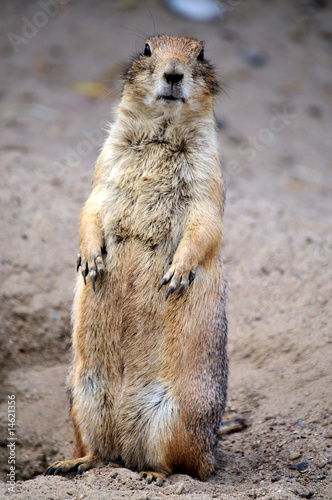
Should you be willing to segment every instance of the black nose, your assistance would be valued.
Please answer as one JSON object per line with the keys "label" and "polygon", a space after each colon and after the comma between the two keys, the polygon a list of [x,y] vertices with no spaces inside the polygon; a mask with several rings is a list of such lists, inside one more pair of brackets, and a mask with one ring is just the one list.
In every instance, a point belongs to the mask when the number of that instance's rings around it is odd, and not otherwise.
{"label": "black nose", "polygon": [[180,82],[183,78],[183,74],[181,73],[165,73],[164,76],[168,84],[175,84]]}

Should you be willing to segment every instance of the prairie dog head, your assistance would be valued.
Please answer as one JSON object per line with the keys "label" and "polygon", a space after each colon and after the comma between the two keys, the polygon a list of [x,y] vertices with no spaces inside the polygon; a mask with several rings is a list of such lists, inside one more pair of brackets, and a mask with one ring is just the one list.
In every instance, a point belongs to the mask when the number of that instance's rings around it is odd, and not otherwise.
{"label": "prairie dog head", "polygon": [[143,53],[134,59],[125,77],[124,97],[133,106],[149,111],[171,115],[180,112],[207,112],[212,109],[214,95],[217,91],[218,86],[212,66],[204,59],[204,47],[202,42],[190,38],[162,35],[149,38],[146,42]]}

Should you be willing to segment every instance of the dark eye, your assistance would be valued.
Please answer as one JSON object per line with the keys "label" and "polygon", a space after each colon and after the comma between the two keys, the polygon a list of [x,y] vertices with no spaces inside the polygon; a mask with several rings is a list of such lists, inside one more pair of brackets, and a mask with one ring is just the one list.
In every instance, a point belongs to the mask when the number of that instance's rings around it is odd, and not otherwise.
{"label": "dark eye", "polygon": [[197,60],[202,61],[204,61],[204,50],[202,49],[199,54],[197,58]]}
{"label": "dark eye", "polygon": [[147,43],[146,43],[144,52],[144,56],[146,56],[150,57],[151,55],[151,49],[149,44]]}

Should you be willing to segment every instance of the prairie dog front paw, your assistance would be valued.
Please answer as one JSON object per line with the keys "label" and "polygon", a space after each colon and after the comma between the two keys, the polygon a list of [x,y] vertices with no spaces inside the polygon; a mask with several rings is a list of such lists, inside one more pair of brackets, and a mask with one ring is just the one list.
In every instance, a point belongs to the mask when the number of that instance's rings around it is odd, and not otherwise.
{"label": "prairie dog front paw", "polygon": [[81,271],[85,285],[87,283],[86,279],[89,275],[90,277],[94,291],[95,289],[95,284],[98,276],[101,284],[104,273],[104,267],[103,256],[106,252],[105,247],[93,246],[86,250],[82,248],[79,253],[77,259],[77,272],[81,267]]}
{"label": "prairie dog front paw", "polygon": [[168,289],[166,293],[166,301],[170,294],[177,290],[178,290],[177,295],[179,296],[183,291],[187,287],[194,281],[198,264],[194,258],[189,258],[185,255],[183,256],[175,257],[173,262],[170,267],[167,273],[163,277],[158,292],[165,284],[169,283]]}

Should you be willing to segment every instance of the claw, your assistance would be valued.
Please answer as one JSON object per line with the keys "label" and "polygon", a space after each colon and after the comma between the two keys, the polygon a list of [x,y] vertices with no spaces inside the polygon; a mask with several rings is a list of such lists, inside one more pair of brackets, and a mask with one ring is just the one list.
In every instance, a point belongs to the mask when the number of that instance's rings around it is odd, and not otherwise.
{"label": "claw", "polygon": [[140,472],[139,471],[140,480],[145,479],[147,484],[150,484],[155,480],[157,486],[161,486],[163,485],[166,478],[166,474],[157,472],[144,471]]}
{"label": "claw", "polygon": [[189,286],[191,285],[195,278],[195,273],[194,271],[190,271],[189,276]]}
{"label": "claw", "polygon": [[168,271],[163,278],[161,283],[158,289],[158,291],[167,283],[171,280],[175,273],[175,269],[171,270],[173,271]]}
{"label": "claw", "polygon": [[81,256],[79,253],[77,260],[77,273],[79,269],[79,268],[81,265]]}
{"label": "claw", "polygon": [[[93,255],[94,259],[94,262],[97,269],[100,281],[102,283],[104,272],[102,259],[101,255],[96,253],[96,254]],[[103,249],[101,249],[102,253],[103,253]],[[106,251],[104,252],[105,254],[106,252]]]}
{"label": "claw", "polygon": [[44,472],[44,476],[55,475],[66,472],[63,466],[57,467],[51,466]]}
{"label": "claw", "polygon": [[95,292],[95,288],[96,276],[95,274],[90,274],[91,281],[92,283],[93,289]]}
{"label": "claw", "polygon": [[84,471],[84,469],[82,465],[80,465],[77,469],[77,473],[81,475]]}
{"label": "claw", "polygon": [[163,486],[164,480],[162,477],[158,477],[156,480],[157,487],[158,486],[160,487]]}
{"label": "claw", "polygon": [[86,278],[89,272],[88,264],[86,261],[85,268],[86,269],[82,270],[82,274],[85,286],[86,284]]}
{"label": "claw", "polygon": [[165,300],[167,300],[170,294],[173,293],[176,287],[172,285],[170,285],[166,294]]}
{"label": "claw", "polygon": [[104,274],[104,270],[102,269],[98,269],[99,279],[100,277],[100,283],[102,283]]}
{"label": "claw", "polygon": [[179,296],[182,292],[188,285],[189,284],[189,280],[187,278],[183,277],[182,277],[180,285],[178,291],[177,296]]}
{"label": "claw", "polygon": [[169,280],[168,280],[165,278],[163,278],[161,283],[158,289],[158,293],[160,290]]}

